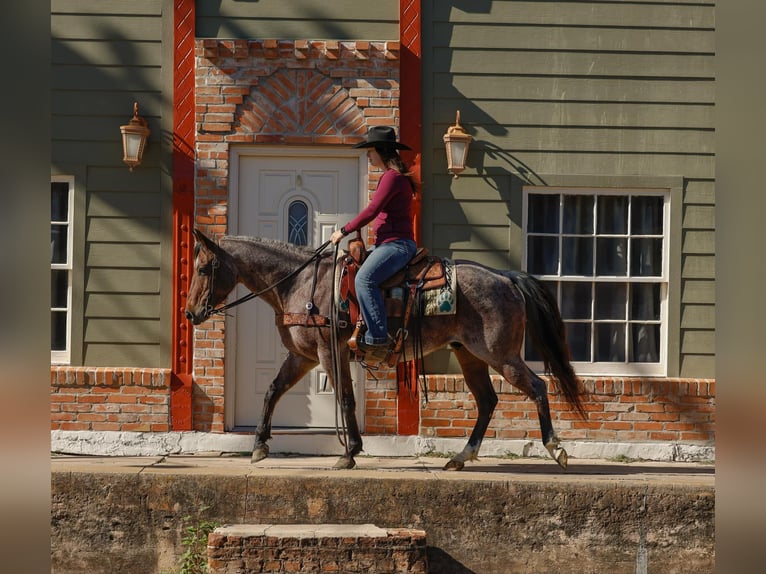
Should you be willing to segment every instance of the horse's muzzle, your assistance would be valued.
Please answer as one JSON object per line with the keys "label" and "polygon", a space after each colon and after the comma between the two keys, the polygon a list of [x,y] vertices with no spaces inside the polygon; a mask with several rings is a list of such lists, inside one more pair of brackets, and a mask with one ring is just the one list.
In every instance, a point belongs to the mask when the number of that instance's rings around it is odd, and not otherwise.
{"label": "horse's muzzle", "polygon": [[185,312],[186,319],[190,321],[194,325],[198,325],[204,321],[205,317],[200,315],[196,315],[191,311],[187,309]]}

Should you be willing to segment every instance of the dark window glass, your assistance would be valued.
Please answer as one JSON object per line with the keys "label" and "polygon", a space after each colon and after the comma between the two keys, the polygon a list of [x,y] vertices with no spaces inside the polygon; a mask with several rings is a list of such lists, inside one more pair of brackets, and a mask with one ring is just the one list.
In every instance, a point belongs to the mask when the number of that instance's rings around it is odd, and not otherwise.
{"label": "dark window glass", "polygon": [[631,208],[631,235],[661,235],[663,232],[663,198],[660,196],[633,196]]}
{"label": "dark window glass", "polygon": [[558,246],[558,237],[538,236],[530,236],[527,243],[528,247],[527,254],[527,268],[530,273],[538,275],[554,275],[558,273],[558,261],[559,257]]}
{"label": "dark window glass", "polygon": [[627,225],[628,217],[628,199],[624,196],[598,196],[597,219],[597,233],[604,234],[622,235],[627,234],[628,229]]}
{"label": "dark window glass", "polygon": [[303,246],[308,245],[308,207],[304,201],[293,201],[288,208],[288,241],[293,244]]}
{"label": "dark window glass", "polygon": [[626,310],[627,288],[626,284],[622,283],[597,283],[595,286],[595,319],[600,320],[625,320]]}
{"label": "dark window glass", "polygon": [[564,195],[564,206],[563,223],[564,233],[573,234],[581,234],[592,235],[594,230],[593,221],[593,214],[594,196],[590,195]]}
{"label": "dark window glass", "polygon": [[570,275],[593,276],[593,237],[565,237],[562,241],[562,275]]}
{"label": "dark window glass", "polygon": [[528,197],[528,232],[533,233],[559,233],[559,195],[540,195],[530,194]]}

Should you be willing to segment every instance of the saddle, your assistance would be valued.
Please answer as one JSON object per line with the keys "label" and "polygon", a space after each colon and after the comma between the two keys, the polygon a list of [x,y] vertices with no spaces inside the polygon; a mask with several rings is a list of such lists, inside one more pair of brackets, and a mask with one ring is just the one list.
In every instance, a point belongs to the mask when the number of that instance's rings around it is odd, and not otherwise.
{"label": "saddle", "polygon": [[[412,314],[413,306],[419,292],[443,287],[447,282],[443,263],[440,257],[428,255],[428,250],[424,247],[420,247],[404,268],[399,270],[381,284],[388,320],[389,335],[394,342],[387,358],[389,366],[395,365],[407,334],[407,328]],[[354,333],[349,340],[349,347],[355,352],[359,352],[356,344],[357,338],[364,326],[355,289],[355,275],[367,256],[368,250],[358,231],[356,237],[349,240],[347,253],[339,259],[339,298],[342,302],[341,309],[348,314],[349,321],[355,325]]]}

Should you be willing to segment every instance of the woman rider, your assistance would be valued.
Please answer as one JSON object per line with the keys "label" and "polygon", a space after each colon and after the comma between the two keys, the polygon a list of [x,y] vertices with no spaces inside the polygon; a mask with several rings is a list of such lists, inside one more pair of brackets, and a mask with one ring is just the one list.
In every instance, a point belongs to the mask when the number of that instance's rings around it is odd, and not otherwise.
{"label": "woman rider", "polygon": [[397,141],[394,129],[388,126],[373,126],[367,133],[366,140],[352,147],[367,148],[367,157],[371,166],[384,171],[369,204],[354,218],[332,234],[331,240],[335,245],[345,236],[360,229],[372,221],[374,236],[374,245],[355,276],[355,287],[360,309],[367,331],[357,342],[358,348],[365,353],[365,361],[369,363],[379,362],[384,359],[389,347],[386,312],[380,288],[380,284],[406,265],[417,250],[414,236],[412,207],[415,190],[412,179],[397,150],[411,148]]}

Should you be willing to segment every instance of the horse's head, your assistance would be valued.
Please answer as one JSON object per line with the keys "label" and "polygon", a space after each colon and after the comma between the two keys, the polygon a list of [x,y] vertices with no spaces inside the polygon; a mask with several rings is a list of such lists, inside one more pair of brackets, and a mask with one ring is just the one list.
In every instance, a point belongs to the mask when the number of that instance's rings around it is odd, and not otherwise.
{"label": "horse's head", "polygon": [[185,312],[185,317],[196,326],[209,318],[215,308],[224,301],[237,284],[237,274],[228,254],[215,243],[198,230],[194,228],[193,233],[196,240],[194,266],[188,293]]}

